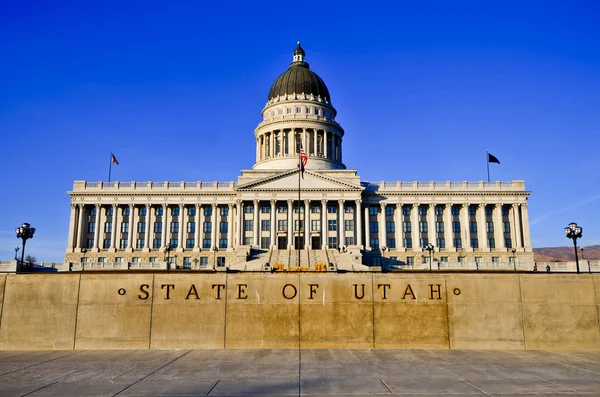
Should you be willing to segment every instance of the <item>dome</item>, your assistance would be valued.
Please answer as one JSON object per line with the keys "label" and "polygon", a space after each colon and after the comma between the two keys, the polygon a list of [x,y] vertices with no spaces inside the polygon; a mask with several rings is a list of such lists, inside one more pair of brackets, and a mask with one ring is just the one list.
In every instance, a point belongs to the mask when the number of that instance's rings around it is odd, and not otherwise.
{"label": "dome", "polygon": [[279,96],[295,94],[302,94],[318,96],[322,98],[327,98],[328,102],[331,102],[330,94],[325,84],[321,78],[309,68],[309,64],[303,61],[305,53],[298,41],[298,45],[294,52],[294,61],[290,64],[288,69],[275,80],[269,92],[268,101]]}

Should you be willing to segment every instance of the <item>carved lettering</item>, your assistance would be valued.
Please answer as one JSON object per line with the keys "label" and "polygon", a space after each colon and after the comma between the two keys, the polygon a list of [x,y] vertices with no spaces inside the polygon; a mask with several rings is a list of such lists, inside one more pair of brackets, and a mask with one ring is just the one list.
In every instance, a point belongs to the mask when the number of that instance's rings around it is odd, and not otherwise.
{"label": "carved lettering", "polygon": [[410,298],[414,300],[416,299],[416,298],[414,293],[412,289],[410,284],[407,284],[407,286],[405,290],[404,294],[402,298],[403,300],[406,299],[407,295],[412,297]]}
{"label": "carved lettering", "polygon": [[175,289],[175,285],[173,284],[162,284],[161,287],[161,289],[167,288],[166,293],[165,299],[168,300],[170,299],[170,294],[171,288],[174,289]]}
{"label": "carved lettering", "polygon": [[247,288],[247,284],[237,284],[238,288],[237,300],[238,299],[247,299],[248,297],[246,294],[245,288]]}
{"label": "carved lettering", "polygon": [[225,284],[213,284],[212,287],[213,291],[217,286],[216,292],[215,299],[221,299],[221,289],[225,289]]}
{"label": "carved lettering", "polygon": [[307,299],[314,299],[314,296],[313,296],[316,292],[316,288],[320,287],[319,286],[318,284],[309,284],[309,298]]}
{"label": "carved lettering", "polygon": [[389,284],[378,284],[378,289],[382,289],[380,288],[383,287],[381,294],[381,299],[387,299],[387,288],[390,288],[391,290],[391,285]]}
{"label": "carved lettering", "polygon": [[188,293],[185,299],[188,300],[192,294],[193,295],[195,296],[195,299],[200,299],[200,296],[199,298],[198,293],[195,285],[193,284],[192,284]]}
{"label": "carved lettering", "polygon": [[358,284],[353,284],[354,286],[354,296],[355,298],[360,300],[364,298],[364,290],[365,284],[361,284],[361,290],[362,288],[361,296],[358,296]]}
{"label": "carved lettering", "polygon": [[[430,284],[429,283],[430,291],[430,295],[429,299],[431,300],[434,299],[441,300],[441,285],[439,284],[434,284],[436,285]],[[434,298],[434,294],[437,294],[437,298]],[[434,287],[435,285],[435,289]]]}
{"label": "carved lettering", "polygon": [[[283,296],[287,299],[294,299],[297,294],[297,290],[295,286],[291,284],[287,284],[283,287],[282,292]],[[293,295],[289,296],[288,295],[285,291],[289,288],[287,287],[291,287],[293,291]]]}
{"label": "carved lettering", "polygon": [[141,300],[145,300],[149,298],[149,293],[147,290],[148,287],[149,289],[149,285],[147,284],[142,284],[140,287],[140,292],[144,294],[143,297],[141,294],[137,297]]}

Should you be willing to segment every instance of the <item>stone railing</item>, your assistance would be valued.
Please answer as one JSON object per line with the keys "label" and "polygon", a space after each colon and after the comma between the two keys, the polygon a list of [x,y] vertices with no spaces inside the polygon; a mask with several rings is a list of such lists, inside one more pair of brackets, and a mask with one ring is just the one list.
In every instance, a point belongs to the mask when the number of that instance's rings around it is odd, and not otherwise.
{"label": "stone railing", "polygon": [[0,273],[12,273],[16,272],[17,266],[17,260],[3,260],[5,261],[0,261]]}
{"label": "stone railing", "polygon": [[524,181],[520,180],[506,182],[469,182],[465,181],[461,182],[453,182],[449,181],[443,182],[399,182],[361,182],[361,186],[365,187],[365,192],[407,191],[409,192],[418,191],[434,191],[438,192],[445,191],[501,191],[520,192],[525,191],[525,186]]}
{"label": "stone railing", "polygon": [[235,187],[237,186],[237,182],[151,182],[102,182],[74,181],[73,192],[90,191],[121,191],[125,192],[132,191],[149,191],[158,190],[162,191],[166,190],[185,191],[201,191],[205,190],[214,191],[229,191],[233,192]]}

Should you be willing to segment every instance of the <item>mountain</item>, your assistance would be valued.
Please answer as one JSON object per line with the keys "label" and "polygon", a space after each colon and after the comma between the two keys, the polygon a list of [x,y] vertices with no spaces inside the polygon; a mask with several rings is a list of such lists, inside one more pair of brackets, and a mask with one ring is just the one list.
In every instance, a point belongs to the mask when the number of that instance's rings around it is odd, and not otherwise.
{"label": "mountain", "polygon": [[[563,247],[556,247],[534,248],[535,261],[540,262],[552,262],[575,261],[574,246],[565,246]],[[600,245],[595,245],[591,246],[584,246],[583,255],[584,260],[600,260]],[[579,259],[582,259],[582,253],[579,246],[578,248],[578,255]]]}

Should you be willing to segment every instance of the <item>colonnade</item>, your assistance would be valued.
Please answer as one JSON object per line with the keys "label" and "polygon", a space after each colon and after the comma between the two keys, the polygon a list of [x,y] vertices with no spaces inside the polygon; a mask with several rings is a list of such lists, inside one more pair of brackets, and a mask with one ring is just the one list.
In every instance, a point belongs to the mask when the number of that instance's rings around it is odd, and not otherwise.
{"label": "colonnade", "polygon": [[341,138],[336,132],[317,128],[287,128],[265,132],[257,137],[256,156],[257,161],[280,157],[297,156],[295,145],[298,135],[302,141],[302,146],[305,150],[308,156],[317,157],[323,157],[335,161],[342,162]]}

